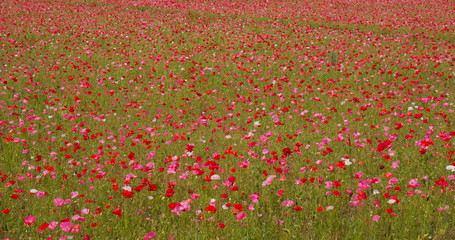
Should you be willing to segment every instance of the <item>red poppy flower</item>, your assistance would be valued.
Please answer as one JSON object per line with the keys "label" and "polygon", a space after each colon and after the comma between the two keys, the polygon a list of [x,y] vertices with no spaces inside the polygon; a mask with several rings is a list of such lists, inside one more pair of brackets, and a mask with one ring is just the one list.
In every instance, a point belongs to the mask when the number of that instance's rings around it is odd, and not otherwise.
{"label": "red poppy flower", "polygon": [[171,203],[167,206],[172,210],[174,209],[180,204],[178,203]]}
{"label": "red poppy flower", "polygon": [[206,207],[205,211],[210,212],[216,213],[217,208],[215,206],[209,205],[210,206]]}
{"label": "red poppy flower", "polygon": [[235,211],[242,212],[244,210],[242,205],[240,204],[234,204],[233,207],[234,212]]}
{"label": "red poppy flower", "polygon": [[386,148],[391,147],[392,142],[390,140],[386,140],[382,142],[378,145],[377,150],[379,152],[383,152]]}
{"label": "red poppy flower", "polygon": [[291,151],[289,148],[285,148],[282,150],[284,155],[287,156],[291,155],[292,152]]}
{"label": "red poppy flower", "polygon": [[298,206],[294,207],[295,212],[296,211],[300,211],[304,209],[300,206]]}
{"label": "red poppy flower", "polygon": [[39,228],[40,231],[42,231],[48,228],[49,226],[49,224],[47,223],[43,223]]}
{"label": "red poppy flower", "polygon": [[383,175],[387,178],[389,178],[393,176],[393,173],[392,173],[388,172],[390,173],[386,173]]}
{"label": "red poppy flower", "polygon": [[165,197],[169,197],[167,198],[174,196],[172,195],[176,192],[174,190],[170,188],[171,189],[167,189],[166,192]]}
{"label": "red poppy flower", "polygon": [[126,198],[131,198],[133,195],[133,193],[129,191],[125,190],[122,192],[122,195]]}

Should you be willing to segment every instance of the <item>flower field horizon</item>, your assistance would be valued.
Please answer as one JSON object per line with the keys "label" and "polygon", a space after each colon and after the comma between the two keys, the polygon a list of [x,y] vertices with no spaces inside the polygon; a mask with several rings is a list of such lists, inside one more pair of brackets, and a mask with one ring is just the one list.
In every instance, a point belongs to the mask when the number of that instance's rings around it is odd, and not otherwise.
{"label": "flower field horizon", "polygon": [[454,239],[455,167],[455,69],[455,2],[446,0],[380,1],[339,0],[335,1],[257,0],[231,1],[193,0],[4,0],[0,5],[0,239],[392,239]]}

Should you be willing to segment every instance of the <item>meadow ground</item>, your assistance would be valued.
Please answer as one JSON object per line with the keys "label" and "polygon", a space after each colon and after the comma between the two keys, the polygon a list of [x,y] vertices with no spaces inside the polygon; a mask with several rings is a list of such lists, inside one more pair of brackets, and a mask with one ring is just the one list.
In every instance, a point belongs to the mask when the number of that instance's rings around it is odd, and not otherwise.
{"label": "meadow ground", "polygon": [[314,0],[310,1],[272,0],[195,1],[189,0],[64,0],[58,1],[2,0],[0,7],[0,239],[378,239],[454,239],[455,135],[454,120],[455,2],[446,0],[432,1]]}

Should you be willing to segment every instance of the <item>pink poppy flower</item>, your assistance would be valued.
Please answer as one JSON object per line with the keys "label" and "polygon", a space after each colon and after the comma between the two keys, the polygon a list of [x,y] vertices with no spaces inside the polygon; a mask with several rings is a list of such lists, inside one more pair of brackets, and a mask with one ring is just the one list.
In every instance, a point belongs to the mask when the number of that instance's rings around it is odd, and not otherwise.
{"label": "pink poppy flower", "polygon": [[292,207],[290,206],[294,205],[294,202],[291,200],[285,200],[287,201],[283,201],[281,204],[281,206]]}
{"label": "pink poppy flower", "polygon": [[78,196],[80,194],[77,192],[71,192],[70,194],[72,199],[73,198],[74,198]]}
{"label": "pink poppy flower", "polygon": [[73,224],[72,222],[63,222],[60,224],[60,228],[65,232],[70,232],[72,228]]}
{"label": "pink poppy flower", "polygon": [[398,179],[394,178],[391,178],[388,183],[390,184],[394,184],[398,182]]}
{"label": "pink poppy flower", "polygon": [[84,215],[89,214],[90,213],[90,209],[84,208],[81,210],[81,214]]}
{"label": "pink poppy flower", "polygon": [[236,219],[237,217],[237,221],[239,221],[246,217],[247,214],[243,212],[238,214],[237,213]]}
{"label": "pink poppy flower", "polygon": [[37,218],[31,215],[27,216],[24,220],[24,222],[25,224],[30,226],[31,225],[35,222],[36,219]]}
{"label": "pink poppy flower", "polygon": [[155,239],[155,236],[154,232],[150,232],[146,234],[143,239],[146,240]]}
{"label": "pink poppy flower", "polygon": [[50,222],[49,225],[49,229],[53,229],[58,226],[58,222],[57,222],[53,221],[55,222]]}
{"label": "pink poppy flower", "polygon": [[372,220],[376,222],[378,222],[380,218],[380,216],[378,215],[376,215],[372,217]]}
{"label": "pink poppy flower", "polygon": [[56,207],[63,207],[63,202],[65,201],[61,198],[59,197],[54,199],[54,203]]}

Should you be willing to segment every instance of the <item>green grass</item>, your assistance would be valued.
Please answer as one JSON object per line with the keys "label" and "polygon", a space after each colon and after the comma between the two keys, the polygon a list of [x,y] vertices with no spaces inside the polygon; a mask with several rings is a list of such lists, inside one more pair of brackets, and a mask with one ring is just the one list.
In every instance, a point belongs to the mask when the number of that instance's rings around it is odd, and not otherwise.
{"label": "green grass", "polygon": [[[453,103],[450,52],[453,47],[453,36],[440,33],[416,34],[424,30],[405,27],[386,29],[376,24],[354,24],[318,21],[302,16],[275,17],[231,13],[222,14],[217,10],[173,9],[164,4],[157,7],[100,1],[66,1],[57,3],[42,1],[44,8],[30,8],[32,12],[22,11],[19,4],[5,3],[9,18],[1,31],[0,114],[0,210],[10,209],[10,213],[0,213],[0,239],[58,239],[64,235],[71,235],[73,239],[82,239],[87,235],[94,239],[142,239],[150,231],[161,239],[266,239],[453,239],[455,234],[451,224],[454,210],[437,211],[446,205],[453,206],[453,181],[446,178],[452,173],[445,168],[452,163],[446,157],[454,148],[437,136],[441,131],[452,132],[453,104],[443,108],[442,103]],[[346,190],[356,193],[360,179],[355,179],[356,172],[363,172],[363,179],[380,178],[380,182],[363,191],[368,197],[353,207],[353,197]],[[376,151],[378,140],[388,139],[385,134],[396,135],[392,148],[395,154],[389,162]],[[59,227],[37,232],[40,224],[65,221],[81,225],[79,232],[65,232]],[[156,191],[135,191],[132,198],[125,198],[122,194],[124,184],[134,188],[146,180],[157,185]],[[191,202],[191,210],[176,216],[168,205],[189,200],[194,192],[201,196]],[[435,130],[431,138],[434,143],[424,155],[414,141],[423,140],[430,125]],[[228,203],[242,205],[247,216],[238,222],[231,206],[227,211],[221,207]],[[135,161],[145,168],[149,161],[156,165],[150,173],[132,168],[131,151],[135,154]],[[301,156],[294,153],[282,160],[283,148],[293,149],[300,142]],[[176,174],[167,174],[171,157],[180,157]],[[261,160],[263,149],[277,152],[275,162]],[[353,164],[342,169],[336,167],[343,155],[349,155]],[[222,183],[234,175],[239,191],[232,191]],[[442,192],[435,182],[443,176],[450,185]],[[56,207],[53,200],[59,197],[72,200],[62,207]],[[277,176],[270,186],[260,186],[267,179],[264,172]],[[325,181],[339,181],[343,186],[330,189],[325,188]],[[212,198],[216,200],[216,214],[205,210]],[[36,216],[36,222],[27,227],[22,220],[29,215]],[[384,192],[398,197],[400,203],[389,204]],[[421,186],[413,190],[407,186],[410,179],[418,179]],[[387,173],[400,180],[389,190]],[[171,181],[175,183],[173,197],[164,197]],[[421,102],[417,98],[438,97],[448,93],[443,99]],[[195,145],[191,156],[184,156],[187,143]],[[205,181],[212,172],[220,176],[221,181]],[[33,189],[48,193],[41,199],[29,191]],[[315,179],[314,183],[296,184],[295,179]],[[421,113],[428,122],[405,115]],[[191,173],[198,165],[204,172],[201,176]],[[261,194],[256,204],[248,197],[255,193]],[[237,164],[245,160],[251,162],[246,170]],[[122,217],[112,214],[116,206],[122,209]],[[280,206],[286,200],[295,201],[292,207]],[[332,140],[323,147],[316,146],[325,138]],[[82,208],[90,208],[90,214],[81,216]],[[155,159],[147,160],[150,151],[156,151]],[[327,191],[339,191],[342,196],[328,195]],[[225,153],[231,145],[237,156]],[[391,168],[391,162],[400,161],[399,168]],[[138,177],[128,181],[124,179],[129,173]],[[73,220],[74,215],[85,217],[85,221]],[[410,197],[406,192],[415,190],[421,190]],[[213,159],[215,151],[225,158]],[[259,136],[270,135],[264,144]],[[371,219],[376,214],[381,217],[377,223]],[[178,178],[188,170],[188,179]],[[403,127],[395,130],[395,123],[403,123]],[[241,139],[251,132],[255,138]],[[334,210],[317,211],[332,205]],[[261,145],[247,147],[253,140]],[[324,155],[327,146],[334,151]],[[255,206],[253,212],[247,209],[251,203]],[[71,192],[78,192],[79,196],[71,198]],[[301,206],[303,211],[294,211],[295,206]],[[396,216],[385,211],[391,207]],[[206,124],[201,123],[202,116],[208,120]],[[262,127],[253,127],[258,120]],[[86,135],[81,129],[91,129]],[[369,104],[364,112],[360,107]],[[409,133],[415,138],[405,139]],[[341,135],[345,140],[335,141]],[[277,194],[283,188],[283,197]],[[116,182],[119,190],[112,189]]]}

